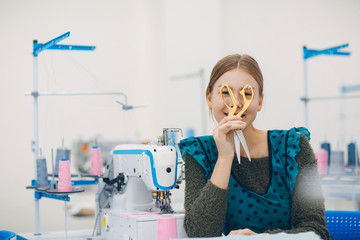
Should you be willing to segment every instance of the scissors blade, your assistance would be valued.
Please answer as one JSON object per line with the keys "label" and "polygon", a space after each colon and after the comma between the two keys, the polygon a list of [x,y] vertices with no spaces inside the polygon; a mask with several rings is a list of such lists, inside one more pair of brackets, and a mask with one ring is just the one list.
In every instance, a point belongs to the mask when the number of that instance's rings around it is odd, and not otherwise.
{"label": "scissors blade", "polygon": [[251,160],[251,159],[248,147],[243,133],[241,130],[237,130],[238,132],[238,136],[242,145],[249,160],[250,162]]}
{"label": "scissors blade", "polygon": [[234,138],[235,150],[236,154],[239,164],[241,163],[240,150],[240,139],[238,133],[239,130],[235,130],[237,131],[234,131]]}

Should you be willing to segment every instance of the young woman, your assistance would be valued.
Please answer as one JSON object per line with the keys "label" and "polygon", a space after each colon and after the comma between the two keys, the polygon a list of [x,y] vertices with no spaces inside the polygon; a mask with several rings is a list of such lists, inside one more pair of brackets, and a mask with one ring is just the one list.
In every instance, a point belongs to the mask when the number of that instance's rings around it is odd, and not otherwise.
{"label": "young woman", "polygon": [[[317,170],[317,162],[309,142],[310,134],[305,128],[293,128],[289,130],[261,130],[254,127],[253,122],[263,105],[263,79],[261,71],[256,61],[251,56],[234,54],[224,57],[215,66],[212,72],[206,93],[207,104],[218,124],[213,131],[213,136],[193,137],[181,140],[180,147],[185,164],[186,185],[185,190],[185,216],[184,227],[189,237],[205,237],[235,234],[252,235],[262,233],[276,233],[280,232],[295,233],[313,231],[323,239],[331,239],[330,235],[326,227],[324,212],[324,199],[322,194],[321,185]],[[241,144],[241,163],[238,162],[235,152],[234,130],[242,130],[250,153],[250,162]],[[248,86],[252,87],[253,93],[245,91],[246,95],[252,94],[252,102],[241,116],[235,116],[243,108],[244,100],[240,92]],[[223,100],[230,99],[228,88],[224,88],[224,83],[230,88],[236,101],[237,109],[234,115],[229,114],[229,110]]]}

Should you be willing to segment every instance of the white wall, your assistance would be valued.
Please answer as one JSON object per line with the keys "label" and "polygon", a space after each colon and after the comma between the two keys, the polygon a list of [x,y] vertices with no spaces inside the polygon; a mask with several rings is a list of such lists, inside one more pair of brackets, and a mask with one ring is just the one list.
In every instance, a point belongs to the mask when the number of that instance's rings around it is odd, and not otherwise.
{"label": "white wall", "polygon": [[[52,2],[41,0],[0,0],[0,71],[1,75],[0,86],[2,117],[0,121],[2,154],[0,176],[1,183],[0,228],[20,232],[34,232],[34,205],[33,191],[24,189],[34,177],[34,162],[29,142],[33,137],[33,117],[32,98],[24,96],[24,92],[32,91],[33,71],[32,41],[37,38],[41,44],[70,30],[71,34],[62,44],[94,45],[98,48],[93,52],[78,52],[46,51],[39,55],[39,91],[117,91],[126,93],[130,104],[137,105],[150,104],[151,107],[124,112],[115,101],[124,99],[115,97],[46,97],[40,99],[40,144],[49,161],[51,148],[59,147],[63,137],[67,146],[81,137],[88,140],[98,134],[111,139],[143,139],[156,138],[164,127],[195,128],[196,134],[211,133],[213,123],[208,117],[205,101],[201,102],[212,67],[220,57],[233,52],[247,53],[255,57],[262,68],[265,81],[265,105],[257,121],[258,126],[265,129],[284,128],[303,125],[303,103],[299,100],[303,95],[303,70],[302,47],[320,49],[350,43],[351,57],[319,56],[308,61],[309,96],[331,96],[339,94],[339,86],[346,84],[359,84],[359,44],[360,3],[354,0],[306,1],[261,0],[255,1],[223,0],[171,1],[161,0],[110,1],[88,0]],[[311,102],[309,114],[313,148],[317,149],[324,136],[335,146],[339,138],[339,101]],[[42,231],[64,230],[63,202],[45,199],[40,202]],[[359,116],[358,99],[346,100],[346,139],[359,138],[360,128],[356,121]],[[93,228],[93,219],[81,219],[69,218],[69,229]],[[200,76],[181,77],[199,73],[200,69],[204,70],[203,80]],[[71,201],[82,198],[74,196]],[[172,80],[179,76],[181,80]]]}
{"label": "white wall", "polygon": [[[166,116],[166,101],[155,95],[156,91],[165,92],[167,88],[164,71],[165,53],[163,46],[162,14],[160,1],[71,1],[54,2],[34,0],[30,1],[0,1],[1,57],[1,106],[2,110],[1,127],[2,138],[1,143],[3,152],[1,174],[1,186],[2,198],[0,224],[1,228],[22,232],[34,231],[34,216],[33,191],[24,189],[34,177],[34,161],[29,142],[33,137],[33,103],[31,97],[24,96],[24,92],[33,91],[33,73],[32,41],[37,38],[40,44],[69,31],[72,35],[61,44],[94,45],[98,48],[93,52],[74,52],[48,51],[40,53],[38,60],[39,70],[39,91],[122,92],[127,94],[129,104],[136,105],[148,104],[152,107],[125,112],[115,100],[124,101],[122,97],[107,96],[87,97],[39,97],[39,133],[40,145],[48,160],[48,170],[50,166],[50,149],[59,147],[64,137],[66,147],[71,147],[71,143],[79,138],[88,139],[99,134],[109,139],[141,139],[156,138],[168,123]],[[63,203],[44,199],[40,202],[41,231],[63,230]],[[92,223],[86,228],[92,228]],[[74,228],[70,222],[70,229]]]}
{"label": "white wall", "polygon": [[167,100],[168,102],[168,117],[170,124],[176,127],[181,127],[184,131],[185,136],[187,128],[194,128],[196,135],[202,135],[211,133],[212,129],[208,127],[211,124],[205,99],[205,93],[210,73],[215,62],[222,56],[221,37],[221,3],[217,0],[199,0],[197,1],[164,1],[165,26],[167,58],[168,86]]}
{"label": "white wall", "polygon": [[[340,96],[340,86],[347,85],[360,84],[359,53],[360,49],[358,28],[360,23],[360,3],[356,1],[325,1],[321,0],[313,1],[245,1],[229,0],[223,2],[223,45],[225,53],[236,52],[248,53],[256,58],[263,70],[265,89],[265,105],[257,121],[258,126],[265,129],[284,128],[304,125],[304,104],[299,99],[304,96],[304,66],[302,49],[304,45],[311,49],[324,49],[349,43],[349,47],[342,50],[351,52],[351,57],[321,55],[307,60],[309,88],[309,97]],[[325,138],[332,143],[332,147],[336,147],[337,142],[340,138],[339,101],[333,100],[331,101],[310,101],[309,106],[309,128],[312,133],[312,142],[314,150],[318,150],[320,144]],[[359,140],[360,127],[357,123],[359,112],[358,106],[360,98],[352,100],[346,100],[346,144],[353,138]],[[354,94],[360,95],[360,91]]]}

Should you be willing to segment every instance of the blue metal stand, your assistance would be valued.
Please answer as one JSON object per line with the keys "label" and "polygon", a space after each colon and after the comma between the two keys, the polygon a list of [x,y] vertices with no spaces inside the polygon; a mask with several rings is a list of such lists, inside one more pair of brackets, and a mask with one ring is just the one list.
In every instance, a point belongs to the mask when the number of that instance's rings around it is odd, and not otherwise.
{"label": "blue metal stand", "polygon": [[67,195],[61,195],[51,194],[44,192],[35,191],[35,199],[39,200],[43,197],[59,200],[65,201],[69,202],[70,201],[70,197]]}
{"label": "blue metal stand", "polygon": [[308,115],[308,103],[310,99],[308,96],[308,88],[307,69],[307,65],[306,60],[312,57],[314,57],[320,55],[332,55],[349,56],[351,52],[341,52],[338,50],[345,48],[349,46],[349,44],[344,44],[342,45],[322,50],[308,49],[305,45],[303,48],[304,71],[304,97],[300,99],[304,102],[304,113],[305,127],[309,128]]}
{"label": "blue metal stand", "polygon": [[306,46],[303,47],[303,57],[305,61],[306,59],[320,55],[338,55],[349,56],[350,54],[350,52],[339,52],[340,49],[345,48],[349,46],[349,44],[344,44],[342,45],[322,50],[309,49],[308,50]]}
{"label": "blue metal stand", "polygon": [[[33,47],[34,65],[33,63],[34,71],[34,77],[33,75],[34,83],[34,89],[31,95],[33,96],[34,100],[34,138],[32,141],[32,150],[34,153],[34,160],[35,164],[34,165],[35,179],[37,179],[36,166],[36,159],[39,154],[38,118],[38,99],[39,95],[38,88],[38,56],[42,51],[49,50],[78,50],[91,51],[95,50],[95,46],[87,46],[65,45],[57,45],[57,43],[69,37],[70,31],[43,44],[39,44],[35,39],[33,43]],[[40,227],[39,204],[39,199],[43,196],[54,198],[54,197],[44,193],[35,192],[35,234],[40,234]]]}
{"label": "blue metal stand", "polygon": [[64,34],[47,42],[43,44],[41,44],[37,43],[37,40],[34,41],[33,46],[33,54],[36,58],[37,57],[39,53],[45,50],[74,50],[91,51],[95,50],[96,47],[94,46],[89,46],[69,45],[57,45],[57,43],[69,37],[70,36],[70,32],[68,32]]}
{"label": "blue metal stand", "polygon": [[[79,186],[90,185],[94,185],[98,184],[98,179],[96,178],[93,180],[83,180],[85,179],[73,180],[71,182],[73,187],[74,186]],[[31,186],[33,187],[36,187],[37,185],[37,180],[33,179],[31,182]],[[50,179],[49,181],[49,185],[51,183]],[[58,182],[57,180],[56,182]]]}
{"label": "blue metal stand", "polygon": [[[124,110],[129,110],[134,108],[137,106],[131,106],[127,104],[127,95],[120,92],[70,92],[38,92],[38,57],[40,53],[46,50],[67,50],[94,51],[96,47],[94,46],[66,45],[62,45],[56,44],[70,36],[70,31],[45,43],[40,43],[36,40],[33,41],[34,76],[33,91],[29,93],[25,93],[25,95],[32,96],[34,100],[34,138],[32,141],[32,150],[34,154],[34,171],[35,179],[37,179],[36,165],[37,161],[36,160],[39,154],[39,138],[38,131],[39,133],[38,116],[38,98],[41,96],[79,96],[102,95],[119,95],[124,97],[124,103],[118,102],[122,105]],[[36,180],[32,180],[32,184],[31,188],[35,189],[35,235],[41,234],[40,232],[39,200],[43,197],[65,201],[65,205],[71,199],[65,194],[58,194],[41,191],[40,189],[36,189],[37,184]],[[98,184],[98,179],[96,178],[93,180],[72,180],[72,185],[89,185]]]}

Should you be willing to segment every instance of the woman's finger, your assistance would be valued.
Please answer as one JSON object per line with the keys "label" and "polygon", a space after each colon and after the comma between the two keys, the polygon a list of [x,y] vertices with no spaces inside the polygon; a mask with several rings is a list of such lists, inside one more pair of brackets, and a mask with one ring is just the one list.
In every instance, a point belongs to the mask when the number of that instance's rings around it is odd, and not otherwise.
{"label": "woman's finger", "polygon": [[234,130],[241,130],[245,128],[246,124],[245,122],[237,121],[229,121],[224,124],[219,126],[218,129],[219,130],[225,132],[223,133],[227,133]]}

